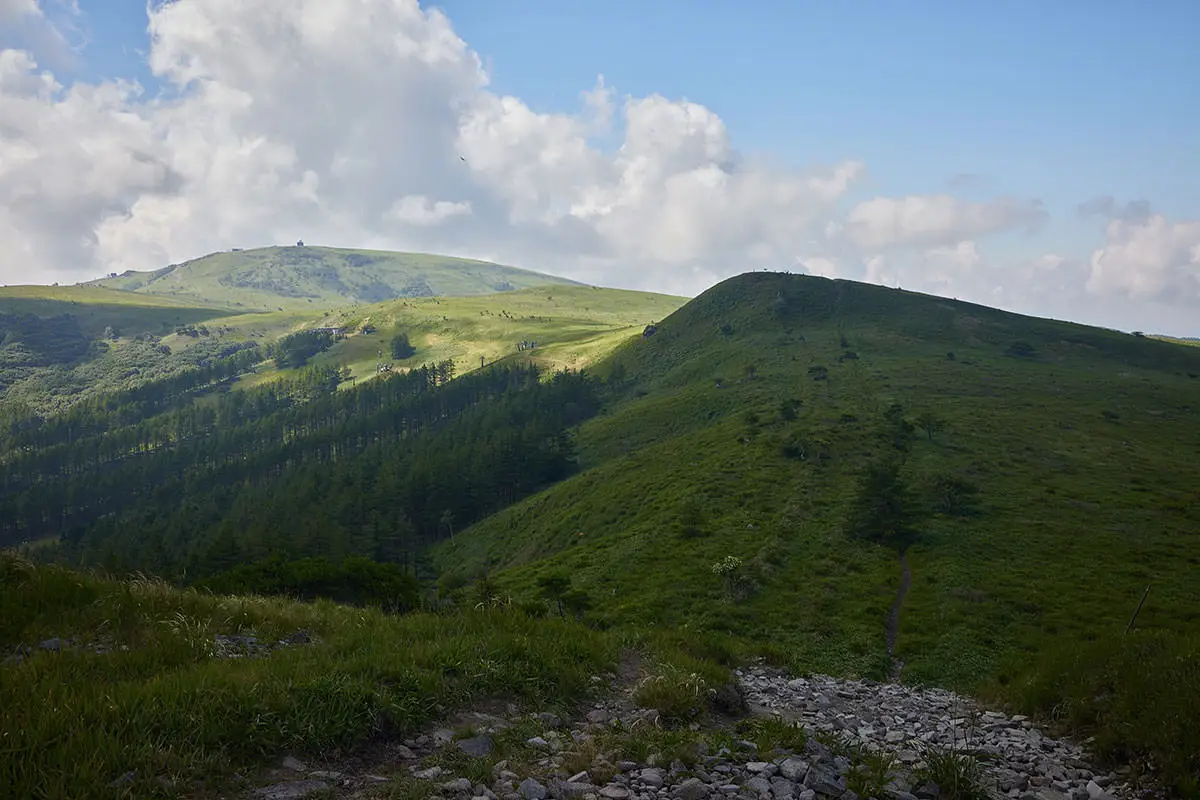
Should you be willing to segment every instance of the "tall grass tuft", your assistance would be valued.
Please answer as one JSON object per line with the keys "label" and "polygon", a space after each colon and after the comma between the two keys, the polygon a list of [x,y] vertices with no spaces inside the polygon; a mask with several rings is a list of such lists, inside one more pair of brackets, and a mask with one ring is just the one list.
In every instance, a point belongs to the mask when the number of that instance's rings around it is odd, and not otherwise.
{"label": "tall grass tuft", "polygon": [[1200,798],[1200,679],[1200,635],[1161,631],[1134,631],[1126,635],[1117,635],[1082,646],[1060,647],[1047,651],[1034,670],[1009,688],[1009,694],[1024,711],[1045,717],[1078,734],[1095,736],[1090,748],[1108,764],[1132,763],[1158,773],[1180,796]]}
{"label": "tall grass tuft", "polygon": [[[222,775],[286,753],[314,753],[327,748],[352,746],[377,734],[407,732],[462,704],[497,695],[532,704],[562,704],[585,695],[592,675],[614,666],[617,648],[608,637],[573,623],[497,611],[399,617],[322,602],[310,604],[254,597],[223,597],[175,589],[149,578],[120,582],[52,567],[27,568],[7,557],[0,565],[0,643],[6,651],[18,645],[33,649],[24,659],[0,666],[0,785],[14,797],[152,796],[171,785],[182,793],[203,776]],[[211,647],[216,634],[251,633],[267,642],[300,629],[311,632],[314,643],[279,648],[264,656],[220,659]],[[51,636],[70,638],[80,645],[54,653],[37,650],[38,640]],[[108,790],[109,783],[131,772],[134,781]]]}

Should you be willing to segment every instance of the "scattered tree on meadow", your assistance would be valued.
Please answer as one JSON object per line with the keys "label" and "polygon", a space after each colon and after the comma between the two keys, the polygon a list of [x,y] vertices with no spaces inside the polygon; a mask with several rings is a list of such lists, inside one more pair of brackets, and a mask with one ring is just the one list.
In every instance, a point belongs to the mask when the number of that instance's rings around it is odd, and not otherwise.
{"label": "scattered tree on meadow", "polygon": [[941,432],[944,428],[944,421],[930,412],[924,412],[917,417],[916,422],[917,427],[926,432],[928,440],[932,441],[937,433]]}
{"label": "scattered tree on meadow", "polygon": [[910,544],[915,534],[912,524],[916,516],[916,507],[912,497],[901,476],[901,462],[895,458],[885,458],[872,463],[860,477],[847,521],[847,532],[853,537],[897,548],[901,552]]}
{"label": "scattered tree on meadow", "polygon": [[406,333],[401,332],[392,338],[390,344],[390,351],[393,358],[397,360],[407,359],[416,353],[416,349],[410,342]]}
{"label": "scattered tree on meadow", "polygon": [[565,573],[557,572],[540,576],[537,580],[539,595],[544,599],[556,605],[560,617],[565,617],[564,608],[573,605],[580,610],[580,606],[586,606],[586,601],[582,600],[572,588],[572,581],[570,576]]}

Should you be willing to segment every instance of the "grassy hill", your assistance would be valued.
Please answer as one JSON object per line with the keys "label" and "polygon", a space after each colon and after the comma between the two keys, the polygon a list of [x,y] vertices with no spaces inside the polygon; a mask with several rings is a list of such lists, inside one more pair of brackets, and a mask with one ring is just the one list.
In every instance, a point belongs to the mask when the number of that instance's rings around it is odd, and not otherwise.
{"label": "grassy hill", "polygon": [[169,297],[199,300],[241,309],[269,311],[298,308],[326,307],[344,303],[374,303],[402,297],[457,296],[485,294],[544,285],[576,285],[574,281],[488,262],[435,255],[308,246],[287,246],[220,252],[151,272],[128,271],[118,276],[94,280],[91,285]]}
{"label": "grassy hill", "polygon": [[[536,360],[550,366],[585,366],[606,378],[603,408],[597,401],[572,437],[582,469],[554,485],[538,484],[465,530],[431,506],[423,524],[446,596],[473,607],[479,598],[510,594],[519,605],[554,593],[593,626],[620,635],[656,632],[715,662],[757,653],[798,670],[934,684],[984,693],[1095,735],[1095,746],[1110,759],[1150,756],[1182,782],[1199,761],[1193,720],[1200,717],[1200,464],[1200,349],[1147,337],[1035,318],[889,288],[803,276],[752,273],[723,282],[694,300],[574,286],[541,287],[480,297],[412,299],[244,314],[205,323],[221,340],[265,343],[313,326],[342,328],[348,335],[311,360],[318,366],[347,366],[356,381],[372,376],[392,334],[406,332],[418,351],[398,368],[451,359],[461,373],[485,363]],[[370,436],[353,434],[361,415],[328,413],[327,428],[347,428],[337,447],[308,460],[288,489],[309,503],[315,496],[354,537],[386,529],[389,520],[360,525],[366,507],[396,509],[439,492],[456,498],[477,491],[466,475],[523,475],[519,458],[502,463],[483,447],[518,439],[519,429],[492,427],[499,418],[481,397],[466,404],[457,429],[444,405],[426,432],[372,463]],[[170,510],[205,517],[215,543],[230,542],[230,562],[237,560],[235,525],[219,531],[223,512],[234,506],[266,530],[286,512],[254,502],[247,487],[220,486],[207,501]],[[327,401],[297,400],[288,430],[295,459],[320,440]],[[186,420],[177,415],[133,456],[101,467],[131,469],[186,442]],[[317,546],[328,532],[294,519],[276,533]],[[180,331],[160,342],[184,355],[203,340]],[[261,363],[243,386],[288,374]],[[401,451],[413,454],[413,481],[401,480]],[[431,409],[464,384],[453,382],[429,397]],[[1148,584],[1151,590],[1130,634],[1124,631]],[[348,408],[367,396],[328,394]],[[36,484],[45,497],[66,472]],[[438,429],[455,445],[434,454]],[[245,459],[233,449],[223,459],[231,470]],[[22,641],[41,628],[23,616]],[[120,533],[133,539],[136,524],[120,524]],[[162,516],[145,507],[145,525]],[[221,432],[232,443],[235,422]]]}
{"label": "grassy hill", "polygon": [[107,327],[116,327],[129,336],[145,333],[165,333],[180,325],[193,324],[238,313],[232,308],[195,299],[181,299],[122,291],[100,286],[58,286],[21,285],[0,287],[0,315],[32,315],[43,319],[69,314],[77,321],[82,332],[89,338],[99,338]]}
{"label": "grassy hill", "polygon": [[[399,368],[448,359],[454,361],[459,374],[479,368],[481,356],[487,365],[511,358],[533,361],[550,369],[580,369],[600,360],[626,339],[641,334],[646,325],[661,319],[686,302],[685,298],[641,292],[578,286],[558,286],[514,291],[490,295],[400,300],[371,305],[338,307],[319,314],[290,311],[246,315],[218,321],[231,335],[268,341],[288,333],[315,327],[336,327],[347,331],[347,337],[311,360],[314,365],[348,366],[356,381],[372,377],[380,360],[392,363],[388,344],[395,333],[406,332],[416,349],[416,354],[394,365]],[[241,385],[255,385],[269,380],[277,373],[268,365]],[[187,346],[187,337],[176,336],[163,340],[171,346]],[[522,342],[536,346],[519,351]],[[365,325],[373,333],[362,334]]]}
{"label": "grassy hill", "polygon": [[[65,343],[42,355],[18,349],[0,363],[0,407],[17,402],[43,413],[58,413],[89,397],[164,378],[237,347],[260,345],[264,352],[260,366],[231,385],[249,388],[284,375],[266,357],[266,348],[287,334],[318,327],[341,327],[349,335],[313,359],[312,364],[348,367],[355,381],[375,376],[381,349],[387,362],[390,338],[398,332],[407,332],[418,351],[396,368],[452,359],[460,374],[480,366],[518,355],[550,368],[582,368],[608,354],[619,343],[682,305],[686,298],[565,283],[468,297],[426,297],[367,304],[347,303],[330,307],[299,306],[279,311],[245,311],[161,295],[95,286],[52,287],[22,286],[0,289],[0,315],[15,315],[0,330],[14,335],[10,343],[36,340],[43,350],[51,337]],[[520,342],[536,344],[532,349],[517,351]],[[18,331],[15,316],[26,320]]]}
{"label": "grassy hill", "polygon": [[[891,666],[885,624],[902,581],[901,551],[912,579],[900,607],[895,650],[903,680],[1002,693],[1011,699],[1031,690],[1030,666],[1053,662],[1069,673],[1092,648],[1116,644],[1148,583],[1153,587],[1135,628],[1195,644],[1200,626],[1200,543],[1194,534],[1200,527],[1200,353],[1195,348],[852,282],[751,273],[719,284],[661,322],[655,335],[624,344],[602,368],[626,383],[625,397],[578,431],[583,472],[483,521],[434,551],[450,586],[484,574],[518,596],[531,596],[540,577],[561,573],[593,600],[592,616],[606,624],[661,627],[718,633],[803,669],[885,678]],[[1200,711],[1200,696],[1178,701]],[[1105,660],[1096,655],[1092,678]]]}
{"label": "grassy hill", "polygon": [[30,413],[57,414],[87,397],[166,377],[194,365],[196,361],[221,356],[221,344],[214,348],[211,342],[183,357],[173,357],[158,345],[159,338],[181,327],[194,327],[238,311],[201,302],[144,295],[98,287],[15,286],[0,288],[0,421]]}

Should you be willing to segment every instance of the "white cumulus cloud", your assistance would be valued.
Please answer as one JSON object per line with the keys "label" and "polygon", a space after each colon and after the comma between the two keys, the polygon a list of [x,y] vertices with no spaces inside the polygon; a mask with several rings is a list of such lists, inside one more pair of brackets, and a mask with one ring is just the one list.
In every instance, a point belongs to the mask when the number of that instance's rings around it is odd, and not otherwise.
{"label": "white cumulus cloud", "polygon": [[433,201],[426,197],[417,195],[408,195],[396,201],[388,212],[389,216],[401,222],[419,226],[430,226],[437,225],[450,218],[471,213],[471,205],[467,202]]}
{"label": "white cumulus cloud", "polygon": [[[1041,228],[1048,215],[1039,200],[1007,196],[979,199],[991,182],[965,172],[952,177],[939,195],[862,196],[868,167],[849,152],[840,162],[796,165],[739,151],[722,117],[701,103],[657,94],[627,96],[599,76],[574,107],[545,112],[492,89],[482,61],[441,12],[409,0],[183,0],[150,3],[146,62],[162,89],[153,95],[134,82],[69,80],[62,54],[77,51],[87,22],[72,0],[0,0],[0,79],[0,283],[82,280],[125,269],[152,269],[217,250],[289,242],[446,253],[506,262],[597,283],[688,294],[741,271],[790,266],[812,274],[872,281],[1021,308],[1059,306],[1071,313],[1086,300],[1109,309],[1119,301],[1140,303],[1144,319],[1167,319],[1159,312],[1170,305],[1181,329],[1199,303],[1200,221],[1168,221],[1142,200],[1122,205],[1106,194],[1078,204],[1074,220],[1103,219],[1103,244],[1092,254],[995,257],[989,237]],[[1029,239],[1033,252],[1058,249]]]}
{"label": "white cumulus cloud", "polygon": [[[151,98],[135,84],[112,81],[64,85],[28,52],[9,49],[0,58],[0,232],[8,246],[0,254],[0,282],[85,279],[110,271],[153,268],[220,249],[291,241],[446,252],[498,260],[621,285],[695,291],[728,274],[791,261],[829,219],[833,208],[864,170],[855,160],[803,169],[753,160],[736,152],[721,118],[701,104],[657,96],[623,97],[600,79],[572,112],[538,113],[518,98],[491,92],[481,61],[439,10],[423,10],[415,0],[178,0],[150,6],[148,65],[167,89]],[[596,137],[617,137],[619,148],[600,149]],[[40,13],[22,0],[23,14]]]}
{"label": "white cumulus cloud", "polygon": [[857,244],[865,248],[879,248],[901,246],[939,247],[988,234],[1013,229],[1036,229],[1047,217],[1039,201],[1000,198],[984,203],[970,202],[948,194],[923,196],[877,197],[858,204],[847,215],[845,233]]}
{"label": "white cumulus cloud", "polygon": [[1105,228],[1106,244],[1092,253],[1090,261],[1091,273],[1086,285],[1089,291],[1098,294],[1121,294],[1134,298],[1193,304],[1200,301],[1200,220],[1172,222],[1160,214],[1110,218]]}

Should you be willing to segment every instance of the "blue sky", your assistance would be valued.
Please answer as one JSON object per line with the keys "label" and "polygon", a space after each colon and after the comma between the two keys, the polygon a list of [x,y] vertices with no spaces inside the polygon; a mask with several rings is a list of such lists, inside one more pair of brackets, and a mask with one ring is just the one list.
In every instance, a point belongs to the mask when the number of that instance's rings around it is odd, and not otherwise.
{"label": "blue sky", "polygon": [[[789,160],[831,162],[850,156],[870,165],[870,190],[887,194],[938,192],[957,173],[978,176],[982,192],[1033,193],[1064,213],[1086,198],[1107,194],[1123,200],[1146,199],[1170,217],[1200,212],[1200,3],[1179,0],[1153,2],[1008,0],[1001,2],[952,2],[948,0],[858,0],[854,2],[650,2],[635,0],[597,2],[444,0],[436,4],[491,70],[494,91],[517,95],[537,111],[573,110],[600,73],[621,94],[657,94],[699,102],[721,115],[740,150],[776,152]],[[77,74],[89,78],[136,78],[153,92],[157,85],[141,57],[147,50],[145,3],[136,0],[78,0],[91,35]]]}
{"label": "blue sky", "polygon": [[[991,263],[1014,262],[1052,253],[1080,266],[1105,243],[1105,218],[1078,214],[1079,203],[1110,195],[1118,204],[1144,200],[1165,219],[1164,236],[1176,235],[1172,263],[1156,265],[1191,284],[1185,255],[1192,229],[1172,228],[1200,217],[1200,2],[1157,0],[1153,3],[1010,0],[858,0],[854,2],[655,2],[623,0],[600,2],[443,0],[435,5],[488,68],[491,93],[516,96],[535,113],[581,114],[581,96],[602,74],[617,100],[657,95],[699,103],[721,118],[733,147],[742,154],[769,155],[795,168],[859,161],[867,171],[834,205],[844,213],[867,198],[945,195],[980,204],[1001,196],[1041,202],[1049,218],[1035,233],[996,227],[979,246]],[[146,7],[140,0],[78,0],[87,42],[72,64],[40,55],[63,82],[136,79],[153,95],[160,87],[146,66]],[[624,141],[620,127],[589,143],[613,151]],[[1147,245],[1118,263],[1126,270],[1158,245]],[[22,45],[19,34],[0,29],[0,45]],[[180,0],[191,6],[225,7],[224,0]],[[380,16],[392,0],[364,0]],[[48,15],[62,19],[52,0],[42,0]]]}
{"label": "blue sky", "polygon": [[850,156],[864,159],[871,168],[871,189],[890,194],[939,191],[956,172],[978,174],[990,190],[1038,193],[1050,206],[1066,209],[1095,194],[1149,199],[1168,214],[1196,213],[1200,195],[1200,55],[1200,2],[1101,2],[874,0],[843,2],[680,3],[627,0],[588,4],[533,0],[489,4],[468,0],[439,3],[471,46],[489,59],[496,91],[516,94],[541,111],[570,107],[599,72],[622,93],[686,96],[720,113],[742,150],[772,150],[794,160],[827,162]]}

